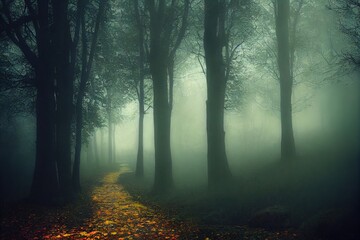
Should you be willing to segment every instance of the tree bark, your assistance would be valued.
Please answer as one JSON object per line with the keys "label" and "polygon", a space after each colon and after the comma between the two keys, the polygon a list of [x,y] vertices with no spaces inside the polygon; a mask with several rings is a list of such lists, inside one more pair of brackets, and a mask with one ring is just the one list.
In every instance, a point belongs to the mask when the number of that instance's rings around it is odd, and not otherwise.
{"label": "tree bark", "polygon": [[150,67],[153,83],[153,93],[154,97],[153,102],[154,130],[155,156],[155,176],[153,190],[154,193],[163,193],[168,191],[173,187],[172,168],[172,161],[170,141],[170,111],[168,95],[167,62],[169,48],[168,43],[161,37],[164,30],[162,28],[164,17],[165,1],[160,2],[157,10],[155,10],[155,3],[150,10],[150,22],[151,26],[150,35]]}
{"label": "tree bark", "polygon": [[144,35],[143,22],[140,13],[138,0],[134,0],[134,6],[136,22],[138,34],[139,59],[139,64],[138,93],[139,111],[138,134],[138,145],[137,156],[136,169],[135,173],[137,177],[144,177],[144,159],[143,146],[144,116],[145,112],[144,103],[145,105],[144,98],[145,98],[144,93],[144,78],[145,74],[144,67],[145,58],[144,43]]}
{"label": "tree bark", "polygon": [[[54,199],[57,195],[59,186],[58,183],[57,168],[55,158],[55,101],[53,93],[53,88],[51,74],[47,69],[47,61],[42,62],[40,57],[40,65],[43,65],[37,71],[36,75],[38,84],[36,102],[36,155],[34,172],[30,195],[32,201],[43,203],[52,203]],[[40,56],[44,53],[40,50],[39,54]]]}
{"label": "tree bark", "polygon": [[[172,166],[171,145],[170,141],[172,92],[169,91],[168,67],[169,59],[175,59],[175,54],[184,36],[187,25],[187,19],[190,2],[189,0],[184,1],[184,7],[181,18],[176,18],[174,15],[176,11],[176,1],[172,1],[168,6],[167,1],[163,0],[158,1],[150,0],[147,3],[150,15],[150,52],[149,56],[150,66],[150,71],[152,76],[154,99],[153,103],[154,125],[155,155],[155,178],[153,192],[158,193],[163,193],[168,191],[173,187]],[[174,26],[179,27],[176,35],[174,35]],[[181,22],[175,22],[180,20]]]}
{"label": "tree bark", "polygon": [[228,164],[225,146],[224,115],[224,109],[226,82],[225,77],[225,67],[222,54],[222,49],[224,46],[224,19],[221,17],[225,7],[223,1],[205,0],[204,39],[204,44],[206,68],[207,92],[207,100],[206,104],[207,108],[207,138],[208,148],[207,152],[208,156],[208,184],[210,189],[218,188],[227,183],[231,176],[230,170]]}
{"label": "tree bark", "polygon": [[277,42],[278,46],[278,65],[280,77],[280,100],[281,122],[281,160],[289,160],[294,158],[296,153],[295,149],[295,145],[292,122],[292,103],[291,101],[293,80],[291,76],[290,56],[289,41],[289,17],[290,7],[289,0],[277,0],[275,7],[276,29]]}
{"label": "tree bark", "polygon": [[70,54],[71,46],[70,26],[67,18],[68,14],[68,0],[53,2],[54,22],[54,37],[53,41],[54,47],[55,61],[56,93],[57,100],[56,111],[56,155],[60,189],[62,196],[66,202],[72,196],[71,171],[71,135],[72,131],[71,128],[73,112],[73,90],[74,74],[71,70]]}
{"label": "tree bark", "polygon": [[37,202],[52,203],[58,192],[59,184],[58,186],[57,170],[55,158],[55,109],[54,86],[54,80],[52,63],[46,58],[51,51],[50,48],[50,32],[48,16],[49,16],[49,1],[44,0],[42,1],[38,1],[38,25],[37,38],[38,58],[33,63],[35,68],[37,93],[36,100],[36,152],[35,167],[33,176],[33,180],[31,188],[30,197],[33,201]]}
{"label": "tree bark", "polygon": [[[172,173],[172,161],[170,141],[170,124],[171,120],[170,107],[168,101],[167,69],[166,64],[163,59],[154,58],[150,63],[151,70],[153,78],[154,104],[154,126],[155,148],[155,171],[154,192],[160,193],[165,192],[171,189],[173,184]],[[156,52],[156,48],[153,48]],[[163,61],[163,63],[159,62]]]}

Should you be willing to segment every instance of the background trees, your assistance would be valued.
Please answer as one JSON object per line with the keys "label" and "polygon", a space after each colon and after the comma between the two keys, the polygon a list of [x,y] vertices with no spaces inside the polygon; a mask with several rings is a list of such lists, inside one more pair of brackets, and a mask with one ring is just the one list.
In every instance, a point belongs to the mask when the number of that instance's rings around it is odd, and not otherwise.
{"label": "background trees", "polygon": [[341,30],[348,38],[351,44],[342,54],[343,58],[348,62],[357,68],[359,67],[360,63],[360,52],[359,48],[360,42],[360,36],[359,25],[360,15],[359,11],[360,7],[360,2],[357,0],[342,0],[340,1],[329,1],[329,8],[335,11],[339,14],[339,25]]}

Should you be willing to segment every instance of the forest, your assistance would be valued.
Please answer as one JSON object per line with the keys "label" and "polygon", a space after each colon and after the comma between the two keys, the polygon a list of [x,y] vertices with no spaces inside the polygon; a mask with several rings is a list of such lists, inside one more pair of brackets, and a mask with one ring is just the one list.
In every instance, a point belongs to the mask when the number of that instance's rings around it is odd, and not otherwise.
{"label": "forest", "polygon": [[360,240],[359,225],[360,207],[360,0],[0,0],[0,239],[175,239],[344,240]]}

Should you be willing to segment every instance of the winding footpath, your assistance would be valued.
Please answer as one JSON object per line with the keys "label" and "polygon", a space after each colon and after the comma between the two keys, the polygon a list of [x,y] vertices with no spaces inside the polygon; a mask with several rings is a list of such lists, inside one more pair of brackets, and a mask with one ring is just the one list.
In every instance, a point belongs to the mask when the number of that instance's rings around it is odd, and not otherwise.
{"label": "winding footpath", "polygon": [[133,200],[132,198],[117,181],[119,176],[127,171],[126,167],[122,167],[119,172],[112,172],[106,175],[102,180],[99,187],[95,187],[92,193],[92,198],[95,208],[95,213],[86,223],[87,232],[80,230],[80,236],[91,237],[97,239],[97,237],[105,237],[108,239],[178,239],[185,232],[191,231],[191,227],[185,224],[181,224],[172,219],[170,219],[164,215]]}
{"label": "winding footpath", "polygon": [[126,166],[122,166],[119,170],[108,172],[89,190],[80,195],[79,200],[66,206],[57,208],[51,208],[44,206],[37,206],[26,204],[20,204],[12,209],[8,209],[6,217],[2,216],[0,224],[1,229],[0,239],[29,239],[33,240],[48,239],[81,239],[85,240],[102,239],[133,240],[194,240],[198,239],[207,240],[225,239],[264,240],[292,240],[298,237],[287,231],[275,232],[268,232],[261,229],[250,229],[245,226],[234,227],[198,225],[176,219],[169,214],[165,214],[162,210],[146,206],[132,198],[118,180],[121,175],[130,172]]}
{"label": "winding footpath", "polygon": [[1,219],[1,225],[0,239],[30,239],[34,240],[43,239],[82,239],[86,240],[99,239],[115,239],[119,240],[144,239],[144,240],[167,239],[173,240],[178,239],[198,239],[196,232],[190,224],[180,222],[161,213],[161,211],[150,208],[134,200],[118,181],[119,175],[129,172],[127,166],[123,166],[118,170],[109,172],[92,188],[91,192],[85,192],[76,203],[64,207],[54,208],[21,204],[10,212],[9,215]]}

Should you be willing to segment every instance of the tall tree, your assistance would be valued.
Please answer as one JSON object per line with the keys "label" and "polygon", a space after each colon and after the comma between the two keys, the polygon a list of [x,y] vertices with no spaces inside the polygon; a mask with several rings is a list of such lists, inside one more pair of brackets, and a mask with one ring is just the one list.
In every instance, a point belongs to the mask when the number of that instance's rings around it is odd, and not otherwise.
{"label": "tall tree", "polygon": [[75,154],[73,168],[73,177],[72,175],[73,186],[76,190],[80,190],[80,158],[82,143],[83,116],[83,102],[86,90],[86,87],[89,80],[94,58],[100,25],[105,10],[106,0],[100,0],[97,15],[94,24],[94,30],[93,34],[91,38],[90,48],[89,50],[88,43],[88,39],[86,26],[85,11],[86,3],[82,0],[82,6],[80,6],[79,14],[81,15],[81,40],[82,45],[81,66],[81,73],[79,86],[79,90],[77,95],[76,104],[76,131]]}
{"label": "tall tree", "polygon": [[[57,171],[55,157],[55,109],[53,64],[48,59],[49,53],[51,53],[51,35],[49,18],[50,14],[49,5],[49,1],[38,1],[35,7],[30,1],[25,1],[27,14],[20,18],[14,19],[15,12],[22,7],[10,1],[2,0],[1,13],[1,25],[11,40],[22,52],[27,60],[34,70],[36,82],[35,81],[36,93],[36,115],[37,119],[36,124],[37,128],[36,133],[36,159],[31,194],[34,200],[40,201],[49,202],[54,198],[58,190]],[[26,40],[28,40],[24,30],[25,26],[30,25],[27,23],[32,23],[32,27],[35,32],[36,47]]]}
{"label": "tall tree", "polygon": [[69,1],[65,0],[66,1],[53,1],[51,5],[54,17],[53,27],[54,31],[52,40],[54,53],[53,57],[54,65],[56,104],[56,156],[60,189],[61,193],[65,198],[69,198],[72,194],[71,175],[71,149],[72,145],[71,138],[72,129],[71,128],[73,113],[73,91],[75,74],[74,70],[75,64],[75,59],[69,58],[73,51],[70,25],[68,17],[69,15],[68,9]]}
{"label": "tall tree", "polygon": [[137,79],[138,85],[137,91],[139,106],[139,112],[138,135],[138,146],[136,168],[136,176],[143,177],[144,173],[144,164],[143,141],[144,123],[145,107],[145,94],[144,89],[145,67],[145,49],[144,43],[145,39],[144,26],[144,19],[141,14],[138,0],[134,0],[134,7],[137,30],[138,38],[139,59],[138,66],[139,66],[138,71],[138,81]]}
{"label": "tall tree", "polygon": [[274,5],[277,43],[277,56],[280,80],[280,102],[281,124],[281,158],[284,160],[288,160],[295,157],[295,145],[292,122],[292,106],[291,101],[293,82],[291,71],[291,56],[293,52],[292,49],[290,52],[289,35],[290,4],[289,0],[277,0]]}
{"label": "tall tree", "polygon": [[172,162],[170,138],[172,99],[172,89],[173,79],[168,75],[172,68],[172,64],[176,51],[180,44],[184,36],[184,32],[186,28],[186,20],[190,3],[190,0],[185,0],[183,4],[175,0],[168,4],[166,0],[151,0],[147,2],[150,19],[150,51],[149,55],[150,67],[153,83],[153,92],[154,100],[153,104],[154,124],[155,154],[155,178],[153,191],[158,193],[165,192],[171,189],[173,184],[172,171]]}
{"label": "tall tree", "polygon": [[205,0],[204,33],[203,41],[205,53],[207,92],[206,112],[207,114],[207,138],[208,148],[207,152],[208,156],[208,180],[209,188],[216,188],[229,180],[231,176],[226,153],[225,144],[224,117],[225,93],[226,86],[225,65],[223,55],[223,47],[225,47],[226,38],[225,31],[225,20],[226,2],[223,0]]}
{"label": "tall tree", "polygon": [[[0,23],[13,43],[18,46],[33,69],[35,77],[36,97],[36,116],[37,120],[36,145],[36,159],[31,193],[31,197],[37,201],[50,202],[59,197],[64,200],[69,200],[72,194],[71,173],[71,128],[73,112],[73,89],[75,74],[76,52],[79,35],[79,16],[70,17],[71,13],[69,1],[29,1],[19,2],[2,0],[1,3],[4,10],[1,14]],[[23,14],[15,14],[22,9],[25,9]],[[80,0],[76,2],[75,9],[79,7]]]}

